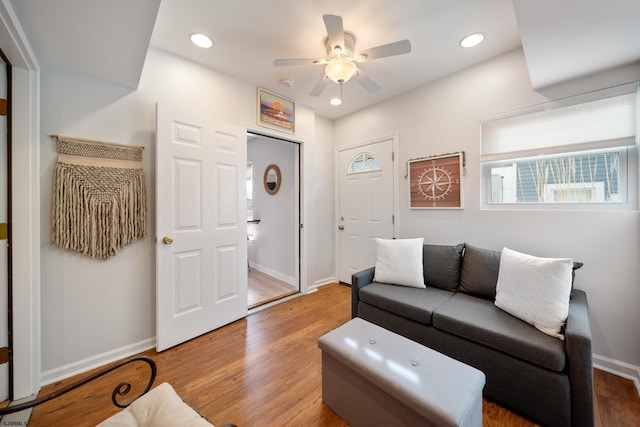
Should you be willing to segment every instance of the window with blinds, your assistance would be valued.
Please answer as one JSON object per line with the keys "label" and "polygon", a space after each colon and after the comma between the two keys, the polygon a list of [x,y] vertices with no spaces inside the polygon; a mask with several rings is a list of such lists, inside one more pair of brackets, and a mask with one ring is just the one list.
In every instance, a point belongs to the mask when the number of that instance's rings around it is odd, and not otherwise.
{"label": "window with blinds", "polygon": [[[632,158],[637,172],[638,114],[639,109],[638,84],[633,84],[538,106],[519,113],[483,121],[480,157],[484,192],[483,207],[526,206],[574,206],[578,208],[597,205],[628,206],[628,180],[629,162]],[[630,159],[629,152],[637,153]]]}

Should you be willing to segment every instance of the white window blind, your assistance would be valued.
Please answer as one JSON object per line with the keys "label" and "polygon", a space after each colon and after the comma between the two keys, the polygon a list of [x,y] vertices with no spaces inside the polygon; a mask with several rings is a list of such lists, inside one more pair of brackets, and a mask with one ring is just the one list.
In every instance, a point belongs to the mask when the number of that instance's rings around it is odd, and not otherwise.
{"label": "white window blind", "polygon": [[590,98],[600,98],[578,103],[578,100],[566,100],[561,103],[551,103],[535,107],[535,111],[530,111],[519,115],[483,121],[482,125],[481,154],[481,161],[485,162],[508,159],[521,158],[546,154],[555,154],[597,149],[630,146],[637,143],[638,125],[638,86],[634,84],[630,94],[629,87],[623,89],[627,93],[608,94],[591,94]]}

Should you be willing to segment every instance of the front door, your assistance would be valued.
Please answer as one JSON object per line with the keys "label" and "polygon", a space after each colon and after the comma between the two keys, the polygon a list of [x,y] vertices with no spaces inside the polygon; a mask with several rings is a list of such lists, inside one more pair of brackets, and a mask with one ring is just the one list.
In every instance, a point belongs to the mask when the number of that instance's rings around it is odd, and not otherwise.
{"label": "front door", "polygon": [[157,105],[156,154],[156,197],[157,201],[156,234],[157,307],[156,312],[156,349],[161,351],[246,316],[247,312],[247,291],[246,161],[246,133],[238,127]]}
{"label": "front door", "polygon": [[376,257],[375,237],[386,238],[394,238],[394,183],[393,139],[382,141],[339,151],[339,258],[339,281],[351,284],[351,275],[356,272],[375,265]]}

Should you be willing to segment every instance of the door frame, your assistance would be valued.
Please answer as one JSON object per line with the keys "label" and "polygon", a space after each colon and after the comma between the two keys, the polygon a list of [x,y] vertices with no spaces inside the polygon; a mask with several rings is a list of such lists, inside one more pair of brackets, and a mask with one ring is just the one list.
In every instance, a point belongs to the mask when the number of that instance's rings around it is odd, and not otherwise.
{"label": "door frame", "polygon": [[358,143],[336,147],[334,163],[336,168],[334,187],[334,219],[335,265],[335,276],[339,281],[340,273],[340,254],[339,227],[340,223],[339,219],[340,213],[340,153],[344,151],[367,146],[389,140],[392,140],[393,153],[394,157],[392,164],[393,168],[392,174],[393,202],[393,238],[398,238],[400,229],[399,206],[400,182],[399,175],[400,171],[399,148],[399,135],[396,131],[395,133],[390,134],[363,141]]}
{"label": "door frame", "polygon": [[[1,391],[2,396],[9,400],[13,400],[13,368],[12,341],[12,320],[11,316],[13,303],[12,302],[12,289],[13,285],[12,280],[12,248],[11,229],[8,227],[6,238],[7,244],[7,251],[6,258],[1,262],[6,262],[6,299],[6,307],[0,307],[0,311],[7,309],[3,314],[7,322],[7,330],[1,332],[7,334],[6,338],[7,344],[7,368],[6,383],[7,387],[5,396],[5,390]],[[2,65],[6,70],[5,79],[7,108],[6,109],[6,138],[4,150],[6,178],[6,187],[0,189],[0,191],[6,191],[5,195],[6,199],[6,224],[12,224],[12,174],[11,151],[12,146],[11,141],[11,123],[12,115],[11,111],[12,95],[12,66],[9,60],[0,49],[0,56],[4,64]],[[0,384],[3,388],[5,384]]]}
{"label": "door frame", "polygon": [[[295,226],[298,230],[295,234],[295,240],[296,250],[298,257],[296,265],[296,280],[298,284],[298,290],[300,294],[306,294],[317,290],[317,284],[308,285],[308,264],[307,262],[309,249],[304,224],[307,220],[305,206],[305,171],[306,157],[305,143],[304,139],[264,128],[259,128],[254,125],[244,124],[244,130],[249,134],[271,138],[280,140],[285,142],[298,144],[299,148],[297,166],[298,188],[297,195],[298,215],[298,220]],[[262,308],[257,306],[255,310]]]}
{"label": "door frame", "polygon": [[40,141],[39,65],[10,3],[2,1],[0,5],[0,46],[12,65],[12,140],[22,142],[12,145],[11,161],[14,166],[12,173],[12,211],[24,213],[12,218],[11,230],[13,243],[12,276],[14,283],[21,283],[21,287],[14,287],[12,296],[13,348],[13,398],[18,399],[36,395],[40,389],[40,358],[41,354],[40,337],[40,189],[39,149]]}

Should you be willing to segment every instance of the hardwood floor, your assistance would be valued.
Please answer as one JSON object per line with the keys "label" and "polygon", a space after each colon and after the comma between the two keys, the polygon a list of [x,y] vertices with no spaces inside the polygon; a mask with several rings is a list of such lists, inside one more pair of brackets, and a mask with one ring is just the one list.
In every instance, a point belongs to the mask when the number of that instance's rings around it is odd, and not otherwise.
{"label": "hardwood floor", "polygon": [[[186,402],[216,425],[234,422],[241,427],[260,426],[346,426],[344,422],[321,401],[321,353],[317,345],[318,337],[350,320],[350,289],[344,285],[333,284],[322,287],[318,292],[298,297],[250,315],[246,318],[161,353],[150,351],[143,354],[151,356],[159,366],[155,385],[168,381]],[[139,379],[132,382],[138,390],[142,388],[148,368],[144,365],[115,371],[95,382],[56,400],[44,404],[34,410],[29,427],[92,426],[120,410],[109,402],[114,386],[123,380]],[[595,370],[596,426],[639,426],[640,401],[630,380]],[[485,399],[483,403],[483,426],[531,426],[536,425]],[[88,375],[84,374],[43,388],[41,395],[47,394]]]}
{"label": "hardwood floor", "polygon": [[295,294],[299,291],[292,286],[255,269],[248,270],[248,308],[251,309],[264,304]]}

